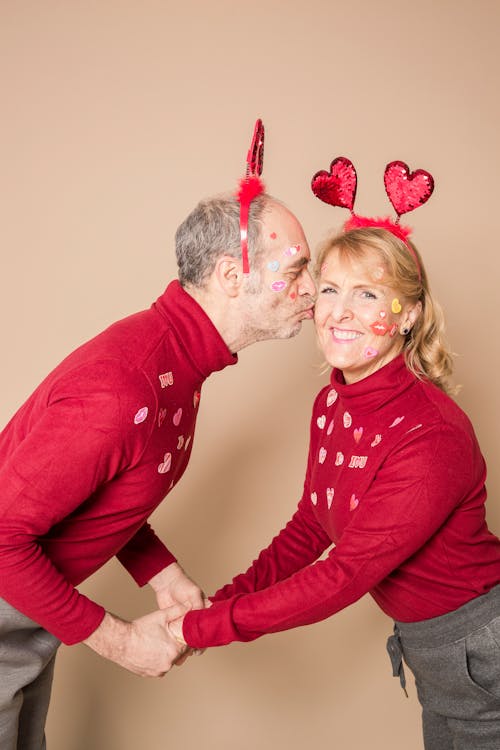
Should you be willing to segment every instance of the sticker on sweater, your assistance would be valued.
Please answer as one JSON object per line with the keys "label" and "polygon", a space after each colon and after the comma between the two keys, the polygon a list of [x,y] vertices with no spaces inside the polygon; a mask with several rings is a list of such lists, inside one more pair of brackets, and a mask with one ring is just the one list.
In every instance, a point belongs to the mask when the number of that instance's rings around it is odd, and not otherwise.
{"label": "sticker on sweater", "polygon": [[185,441],[183,435],[179,435],[181,436],[178,436],[177,448],[178,450],[182,449],[183,446]]}
{"label": "sticker on sweater", "polygon": [[349,508],[350,506],[350,511],[354,511],[357,508],[359,504],[359,500],[354,493],[351,496],[350,501]]}
{"label": "sticker on sweater", "polygon": [[355,428],[353,432],[354,439],[356,443],[359,443],[362,437],[363,433],[363,427],[358,427],[360,428]]}
{"label": "sticker on sweater", "polygon": [[336,455],[335,461],[335,465],[338,466],[342,465],[344,461],[344,454],[340,451],[338,451]]}
{"label": "sticker on sweater", "polygon": [[173,385],[173,373],[170,371],[159,375],[159,377],[161,388],[165,388]]}
{"label": "sticker on sweater", "polygon": [[170,454],[169,452],[164,454],[163,462],[158,465],[158,473],[162,474],[166,473],[170,470],[172,458],[171,453]]}
{"label": "sticker on sweater", "polygon": [[375,447],[381,442],[382,438],[381,434],[376,434],[374,439],[371,443],[371,447]]}
{"label": "sticker on sweater", "polygon": [[328,394],[326,403],[327,407],[330,407],[336,401],[338,397],[338,393],[335,389],[331,389]]}
{"label": "sticker on sweater", "polygon": [[312,504],[316,506],[317,504],[317,496],[316,492],[312,492],[310,496]]}
{"label": "sticker on sweater", "polygon": [[177,411],[175,413],[172,420],[174,425],[177,426],[179,425],[181,420],[183,411],[181,407],[179,407]]}
{"label": "sticker on sweater", "polygon": [[334,488],[332,487],[326,488],[327,504],[328,509],[330,509],[334,498]]}
{"label": "sticker on sweater", "polygon": [[352,455],[350,459],[349,466],[349,468],[358,468],[363,469],[366,465],[368,458],[367,456],[358,456]]}
{"label": "sticker on sweater", "polygon": [[395,418],[391,425],[390,424],[389,428],[392,428],[396,426],[401,423],[404,419],[406,417],[403,416]]}
{"label": "sticker on sweater", "polygon": [[166,417],[167,413],[167,408],[163,407],[159,410],[157,423],[159,428],[160,428],[164,421]]}
{"label": "sticker on sweater", "polygon": [[325,415],[321,415],[321,416],[317,418],[317,424],[320,429],[324,429],[324,427],[326,423],[326,417]]}
{"label": "sticker on sweater", "polygon": [[323,447],[321,447],[319,452],[319,456],[318,459],[320,464],[323,464],[326,458],[327,454],[327,450]]}
{"label": "sticker on sweater", "polygon": [[146,406],[138,410],[134,417],[134,424],[139,424],[145,421],[148,415],[148,407]]}
{"label": "sticker on sweater", "polygon": [[332,419],[329,424],[327,430],[327,435],[329,436],[332,434],[334,426],[334,420]]}
{"label": "sticker on sweater", "polygon": [[343,416],[343,423],[345,428],[350,428],[352,424],[352,418],[350,414],[346,411]]}

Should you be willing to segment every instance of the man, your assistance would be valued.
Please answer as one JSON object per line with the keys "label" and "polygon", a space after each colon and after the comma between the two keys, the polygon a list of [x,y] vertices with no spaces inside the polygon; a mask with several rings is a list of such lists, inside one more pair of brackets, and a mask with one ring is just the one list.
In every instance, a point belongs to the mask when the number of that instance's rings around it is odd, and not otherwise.
{"label": "man", "polygon": [[[299,221],[280,203],[263,192],[251,202],[248,224],[249,274],[243,273],[240,244],[240,208],[236,198],[225,196],[201,202],[178,229],[175,237],[180,280],[172,282],[151,308],[119,321],[69,355],[44,380],[0,434],[0,646],[10,670],[4,670],[0,687],[0,746],[4,749],[40,750],[44,745],[44,728],[56,649],[60,641],[69,644],[84,642],[101,655],[140,675],[162,676],[185,650],[168,632],[164,608],[177,604],[180,614],[188,607],[204,607],[203,595],[147,523],[147,519],[184,473],[190,455],[202,383],[209,374],[237,361],[236,353],[250,344],[270,338],[287,338],[298,334],[303,320],[312,318],[315,287],[308,270],[309,248]],[[149,583],[154,589],[159,610],[128,623],[82,595],[75,588],[115,554],[140,586]]]}

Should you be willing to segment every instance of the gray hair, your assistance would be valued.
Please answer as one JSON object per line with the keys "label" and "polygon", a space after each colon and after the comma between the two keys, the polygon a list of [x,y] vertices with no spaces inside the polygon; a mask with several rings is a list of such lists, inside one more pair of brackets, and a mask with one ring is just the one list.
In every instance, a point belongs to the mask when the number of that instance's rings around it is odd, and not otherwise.
{"label": "gray hair", "polygon": [[[180,225],[175,233],[175,243],[179,280],[182,286],[191,285],[202,287],[206,279],[212,272],[219,257],[225,254],[241,259],[240,230],[240,204],[234,195],[225,194],[201,201]],[[251,271],[257,270],[259,256],[263,249],[262,228],[263,215],[275,199],[266,194],[260,194],[250,204],[248,227],[248,248]]]}

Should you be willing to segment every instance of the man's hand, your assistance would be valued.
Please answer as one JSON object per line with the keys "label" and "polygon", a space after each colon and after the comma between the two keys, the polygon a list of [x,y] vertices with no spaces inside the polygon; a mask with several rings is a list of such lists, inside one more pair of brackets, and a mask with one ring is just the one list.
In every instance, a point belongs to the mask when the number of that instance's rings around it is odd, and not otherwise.
{"label": "man's hand", "polygon": [[107,612],[101,624],[84,642],[100,655],[141,676],[162,677],[170,670],[172,666],[187,650],[187,646],[178,641],[168,630],[168,620],[173,617],[177,618],[185,613],[185,607],[176,606],[169,609],[169,617],[164,610],[158,610],[131,622],[125,622]]}
{"label": "man's hand", "polygon": [[165,609],[174,605],[182,605],[186,609],[202,609],[205,605],[205,599],[203,593],[196,583],[189,578],[178,563],[172,563],[165,568],[149,580],[149,583],[155,592],[159,609]]}

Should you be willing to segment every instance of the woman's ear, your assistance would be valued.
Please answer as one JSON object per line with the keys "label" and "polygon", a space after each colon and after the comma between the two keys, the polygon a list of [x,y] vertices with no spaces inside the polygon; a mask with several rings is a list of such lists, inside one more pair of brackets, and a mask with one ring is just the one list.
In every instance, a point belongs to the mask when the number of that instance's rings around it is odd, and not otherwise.
{"label": "woman's ear", "polygon": [[422,304],[420,300],[414,304],[407,307],[405,311],[404,317],[402,321],[402,328],[409,331],[414,325],[422,312]]}

